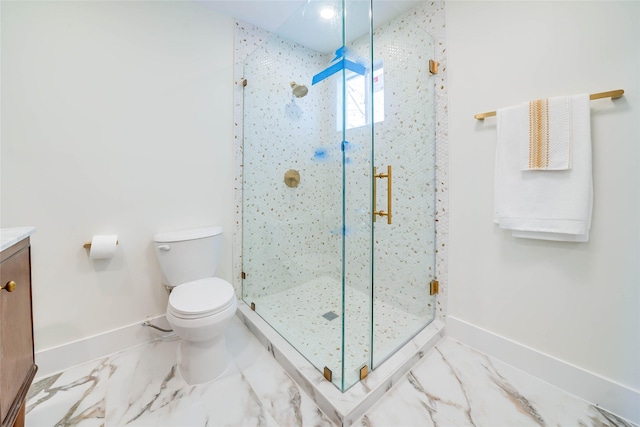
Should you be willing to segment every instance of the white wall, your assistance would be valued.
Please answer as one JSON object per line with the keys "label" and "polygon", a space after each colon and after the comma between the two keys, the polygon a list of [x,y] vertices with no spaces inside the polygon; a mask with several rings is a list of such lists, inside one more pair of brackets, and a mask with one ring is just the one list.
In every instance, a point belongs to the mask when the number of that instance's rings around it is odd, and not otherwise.
{"label": "white wall", "polygon": [[[203,3],[189,2],[2,2],[2,66],[1,227],[31,225],[37,228],[32,240],[33,295],[36,351],[100,333],[164,313],[167,296],[159,281],[159,271],[151,243],[154,232],[210,224],[220,224],[226,229],[224,254],[218,275],[232,280],[233,183],[232,129],[233,51],[233,20],[210,11]],[[91,262],[82,246],[93,234],[118,233],[120,243],[116,257],[109,261]]]}
{"label": "white wall", "polygon": [[[640,211],[639,206],[640,162],[640,83],[640,2],[447,2],[447,30],[450,107],[450,285],[449,314],[475,325],[635,389],[640,389]],[[591,121],[594,165],[594,207],[590,243],[575,244],[516,239],[492,223],[494,153],[496,136],[495,117],[481,122],[474,119],[474,114],[542,97],[606,91],[620,88],[625,89],[625,96],[613,102],[609,100],[591,101]]]}

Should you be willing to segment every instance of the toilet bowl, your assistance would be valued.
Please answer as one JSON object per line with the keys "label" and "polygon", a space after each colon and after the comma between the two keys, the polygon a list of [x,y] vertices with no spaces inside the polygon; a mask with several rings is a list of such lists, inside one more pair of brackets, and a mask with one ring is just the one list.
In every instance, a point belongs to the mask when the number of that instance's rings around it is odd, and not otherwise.
{"label": "toilet bowl", "polygon": [[198,280],[180,285],[171,292],[168,303],[166,317],[173,330],[182,340],[179,346],[178,365],[183,378],[189,385],[198,384],[210,381],[220,376],[225,371],[227,364],[227,354],[224,336],[224,332],[237,309],[237,303],[233,287],[227,282],[219,278],[213,277]]}
{"label": "toilet bowl", "polygon": [[217,378],[224,373],[228,364],[224,333],[237,308],[237,302],[233,286],[225,280],[214,276],[219,256],[220,237],[223,231],[219,226],[166,233],[159,233],[154,236],[154,244],[161,267],[163,282],[170,290],[166,319],[181,340],[177,356],[177,363],[180,374],[187,384],[193,385],[207,382]]}

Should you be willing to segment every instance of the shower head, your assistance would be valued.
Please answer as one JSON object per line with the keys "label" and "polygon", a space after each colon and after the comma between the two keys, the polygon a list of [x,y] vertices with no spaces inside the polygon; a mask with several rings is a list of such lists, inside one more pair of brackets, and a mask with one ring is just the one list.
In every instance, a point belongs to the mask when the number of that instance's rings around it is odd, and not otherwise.
{"label": "shower head", "polygon": [[294,82],[291,82],[290,85],[291,86],[293,95],[298,98],[304,97],[308,92],[308,88],[304,85],[298,84]]}

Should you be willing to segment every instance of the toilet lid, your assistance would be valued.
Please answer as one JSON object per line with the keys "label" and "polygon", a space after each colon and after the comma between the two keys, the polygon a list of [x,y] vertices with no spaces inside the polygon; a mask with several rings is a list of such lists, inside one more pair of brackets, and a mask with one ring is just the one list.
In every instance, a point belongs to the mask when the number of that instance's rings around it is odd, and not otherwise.
{"label": "toilet lid", "polygon": [[216,277],[197,280],[180,285],[174,288],[170,294],[169,299],[169,308],[174,315],[181,318],[193,318],[202,317],[214,314],[223,310],[233,304],[235,296],[234,290],[231,284],[224,280]]}

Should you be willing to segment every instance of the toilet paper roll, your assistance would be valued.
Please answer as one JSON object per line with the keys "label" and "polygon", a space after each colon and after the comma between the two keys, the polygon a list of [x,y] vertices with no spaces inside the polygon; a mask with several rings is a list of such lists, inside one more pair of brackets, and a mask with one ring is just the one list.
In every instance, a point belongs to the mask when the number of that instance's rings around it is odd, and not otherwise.
{"label": "toilet paper roll", "polygon": [[118,240],[118,235],[94,235],[91,242],[91,246],[89,256],[92,259],[103,259],[112,258],[116,251]]}

